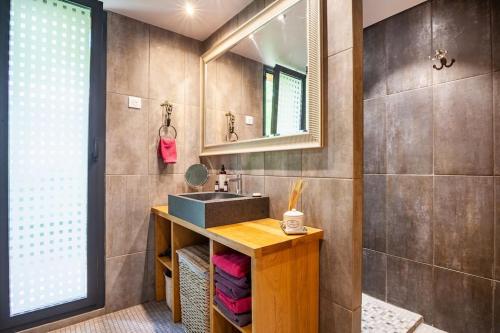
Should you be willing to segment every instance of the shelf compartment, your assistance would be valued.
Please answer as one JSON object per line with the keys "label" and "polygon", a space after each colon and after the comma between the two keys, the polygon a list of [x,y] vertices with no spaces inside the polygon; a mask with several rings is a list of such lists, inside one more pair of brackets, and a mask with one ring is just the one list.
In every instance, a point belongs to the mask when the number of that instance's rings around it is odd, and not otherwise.
{"label": "shelf compartment", "polygon": [[172,259],[171,257],[163,256],[158,256],[157,258],[158,262],[164,266],[166,268],[171,271],[172,271]]}
{"label": "shelf compartment", "polygon": [[252,324],[249,324],[243,327],[240,327],[234,323],[228,318],[224,315],[222,311],[215,305],[211,304],[212,308],[222,317],[235,328],[240,332],[245,333],[252,333]]}

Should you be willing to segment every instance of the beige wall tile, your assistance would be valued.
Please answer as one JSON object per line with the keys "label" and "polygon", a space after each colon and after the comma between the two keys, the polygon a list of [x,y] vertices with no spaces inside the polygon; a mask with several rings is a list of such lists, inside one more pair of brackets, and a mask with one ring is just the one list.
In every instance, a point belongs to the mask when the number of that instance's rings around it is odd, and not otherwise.
{"label": "beige wall tile", "polygon": [[107,110],[106,115],[107,120],[106,125],[106,174],[129,174],[143,175],[147,174],[148,164],[147,149],[148,105],[147,101],[143,100],[142,109],[138,110],[128,108],[128,96],[112,93],[108,93],[106,99],[106,106]]}
{"label": "beige wall tile", "polygon": [[353,0],[332,0],[326,1],[327,31],[327,49],[328,57],[339,52],[353,47],[353,22],[352,18],[353,14]]}
{"label": "beige wall tile", "polygon": [[108,15],[107,54],[107,91],[122,94],[138,96],[144,98],[148,98],[149,38],[149,26],[146,24],[111,12]]}
{"label": "beige wall tile", "polygon": [[[288,197],[290,188],[292,184],[297,178],[289,177],[282,177],[266,176],[265,179],[264,193],[270,197],[270,217],[276,219],[281,220],[283,219],[283,215],[288,209]],[[301,210],[301,201],[299,200],[297,209]]]}
{"label": "beige wall tile", "polygon": [[167,174],[163,175],[149,175],[149,185],[150,191],[149,198],[151,206],[168,204],[168,194],[177,194],[181,193],[190,192],[189,186],[186,183],[184,179],[184,175],[180,174]]}
{"label": "beige wall tile", "polygon": [[288,151],[265,152],[265,174],[275,176],[300,176],[302,172],[302,154],[303,154],[301,150],[290,150]]}

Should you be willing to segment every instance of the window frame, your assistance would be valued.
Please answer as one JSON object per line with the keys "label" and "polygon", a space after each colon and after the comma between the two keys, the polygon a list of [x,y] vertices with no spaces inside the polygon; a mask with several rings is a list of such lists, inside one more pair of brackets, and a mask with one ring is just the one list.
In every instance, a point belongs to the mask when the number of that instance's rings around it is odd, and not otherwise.
{"label": "window frame", "polygon": [[12,332],[40,325],[104,307],[105,301],[105,293],[104,282],[105,270],[104,247],[105,223],[105,137],[106,105],[105,101],[106,91],[106,13],[103,9],[103,3],[96,0],[72,0],[68,2],[83,6],[91,9],[91,57],[90,61],[88,159],[88,196],[87,253],[88,265],[87,274],[88,291],[87,298],[31,312],[10,317],[8,225],[9,221],[8,212],[8,98],[8,90],[10,11],[11,0],[0,1],[0,186],[0,332]]}

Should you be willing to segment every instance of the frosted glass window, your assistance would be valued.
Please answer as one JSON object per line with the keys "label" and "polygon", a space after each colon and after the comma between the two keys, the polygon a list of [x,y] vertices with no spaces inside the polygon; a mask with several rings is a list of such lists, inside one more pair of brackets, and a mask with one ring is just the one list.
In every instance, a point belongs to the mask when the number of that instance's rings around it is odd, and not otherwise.
{"label": "frosted glass window", "polygon": [[62,1],[52,0],[11,0],[9,63],[9,251],[10,315],[12,316],[69,302],[87,297],[87,182],[88,160],[89,93],[91,13],[90,9]]}
{"label": "frosted glass window", "polygon": [[277,118],[277,133],[282,135],[289,134],[296,134],[301,129],[302,99],[302,86],[303,82],[299,79],[282,72],[280,72],[279,81],[278,107]]}

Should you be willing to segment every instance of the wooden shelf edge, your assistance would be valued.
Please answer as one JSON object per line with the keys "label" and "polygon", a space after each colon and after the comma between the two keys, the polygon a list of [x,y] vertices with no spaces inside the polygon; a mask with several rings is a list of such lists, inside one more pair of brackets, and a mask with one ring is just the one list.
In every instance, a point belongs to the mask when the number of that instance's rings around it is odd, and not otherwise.
{"label": "wooden shelf edge", "polygon": [[220,311],[216,305],[211,305],[218,314],[220,315],[228,322],[232,325],[238,330],[243,333],[252,333],[252,324],[249,324],[243,327],[239,327],[228,318],[224,315],[222,311]]}
{"label": "wooden shelf edge", "polygon": [[163,266],[171,271],[172,271],[172,261],[171,257],[161,256],[163,257],[158,256],[157,258],[158,262],[160,262]]}

